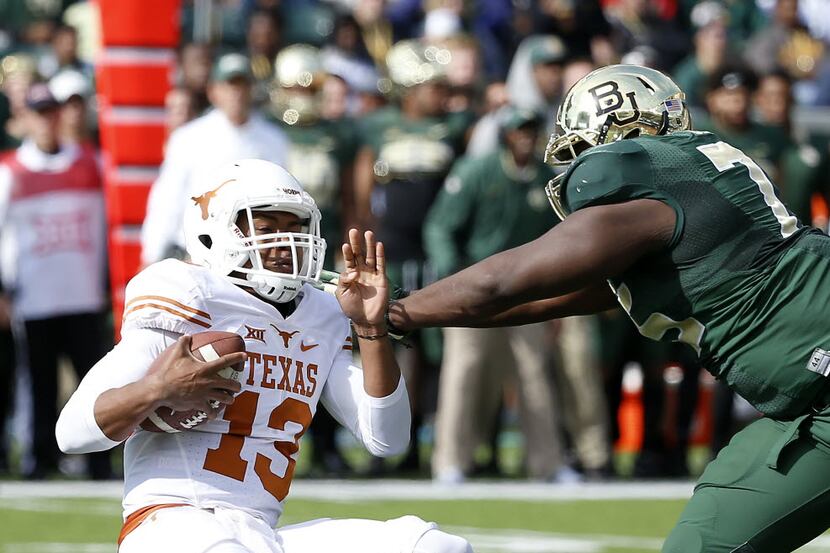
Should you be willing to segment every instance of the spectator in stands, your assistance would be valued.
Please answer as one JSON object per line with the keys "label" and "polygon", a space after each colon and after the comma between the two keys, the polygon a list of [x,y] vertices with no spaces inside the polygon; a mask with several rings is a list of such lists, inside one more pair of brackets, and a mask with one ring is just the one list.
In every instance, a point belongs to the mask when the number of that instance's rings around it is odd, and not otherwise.
{"label": "spectator in stands", "polygon": [[756,91],[753,96],[753,103],[755,120],[774,129],[781,134],[792,137],[794,144],[783,153],[780,162],[780,177],[776,182],[780,188],[785,205],[803,222],[809,224],[813,222],[811,206],[814,194],[820,194],[827,202],[830,191],[830,169],[826,150],[811,142],[808,136],[795,136],[792,131],[791,114],[793,107],[792,80],[786,71],[780,70],[761,77]]}
{"label": "spectator in stands", "polygon": [[197,113],[202,113],[210,106],[207,91],[211,73],[212,55],[211,47],[206,43],[185,43],[178,51],[178,67],[179,75],[176,83],[190,90],[194,96]]}
{"label": "spectator in stands", "polygon": [[[503,370],[512,366],[518,378],[519,404],[525,440],[528,474],[535,479],[569,479],[575,475],[563,468],[551,374],[544,349],[545,324],[535,324],[512,328],[475,329],[444,328],[445,353],[441,368],[432,470],[434,479],[443,483],[461,482],[473,470],[475,449],[489,435],[503,390]],[[535,239],[556,223],[546,204],[542,189],[554,173],[534,152],[542,120],[536,112],[508,107],[501,112],[502,146],[497,151],[479,158],[462,157],[455,164],[428,216],[424,229],[425,250],[438,276],[446,276],[495,253]]]}
{"label": "spectator in stands", "polygon": [[644,0],[618,0],[605,9],[605,13],[611,28],[611,39],[618,54],[629,52],[638,47],[646,46],[658,53],[658,59],[656,64],[658,68],[672,67],[684,56],[688,40],[684,31],[664,14],[659,13],[659,4]]}
{"label": "spectator in stands", "polygon": [[274,75],[273,64],[281,43],[281,34],[280,21],[275,11],[261,10],[254,10],[249,17],[246,37],[247,53],[251,61],[251,67],[254,80],[254,90],[253,95],[255,105],[262,105],[268,101],[268,89]]}
{"label": "spectator in stands", "polygon": [[[474,116],[469,112],[448,113],[446,109],[447,89],[445,74],[449,52],[415,41],[401,41],[390,50],[386,60],[396,103],[362,118],[359,139],[362,145],[355,162],[355,210],[364,228],[374,229],[385,247],[390,282],[408,289],[416,289],[433,280],[433,272],[426,260],[422,237],[424,219],[456,157],[463,151],[465,135]],[[412,337],[413,348],[402,351],[399,363],[405,374],[414,409],[413,428],[417,428],[423,417],[424,407],[421,402],[421,391],[426,379],[434,375],[441,357],[440,332],[436,329]],[[412,446],[404,467],[418,469],[417,433],[413,433]]]}
{"label": "spectator in stands", "polygon": [[759,164],[778,182],[779,162],[784,151],[792,145],[792,141],[788,134],[753,121],[750,116],[752,94],[757,86],[757,78],[751,71],[735,66],[727,66],[713,74],[710,78],[705,100],[709,118],[699,118],[695,125],[697,129],[712,131],[730,144],[743,151]]}
{"label": "spectator in stands", "polygon": [[342,121],[348,118],[351,112],[357,110],[356,101],[356,97],[352,95],[346,80],[338,75],[328,74],[324,79],[320,93],[321,95],[321,109],[320,114],[322,118],[332,121]]}
{"label": "spectator in stands", "polygon": [[509,97],[505,82],[493,82],[486,87],[484,95],[484,113],[476,122],[471,130],[470,136],[465,155],[471,157],[483,155],[493,152],[498,147],[499,121],[500,110],[509,104]]}
{"label": "spectator in stands", "polygon": [[783,66],[795,80],[812,77],[819,66],[824,48],[820,40],[813,38],[801,22],[798,13],[798,0],[777,0],[770,25],[766,28],[758,31],[749,39],[744,50],[744,60],[757,74],[765,74]]}
{"label": "spectator in stands", "polygon": [[16,53],[4,57],[0,62],[0,69],[2,73],[2,90],[9,100],[10,116],[6,122],[5,129],[12,146],[18,145],[26,133],[26,94],[30,87],[37,79],[37,75],[34,58],[28,54]]}
{"label": "spectator in stands", "polygon": [[94,148],[97,142],[95,135],[95,119],[94,114],[90,115],[89,102],[93,91],[89,79],[81,73],[73,69],[64,69],[55,75],[49,82],[49,88],[55,98],[61,105],[61,136],[64,141]]}
{"label": "spectator in stands", "polygon": [[546,141],[549,134],[556,131],[555,118],[562,95],[562,75],[564,66],[568,59],[569,52],[563,41],[555,35],[542,35],[526,38],[519,47],[511,65],[507,80],[508,95],[511,103],[520,108],[539,112],[544,115],[545,122],[541,133]]}
{"label": "spectator in stands", "polygon": [[725,65],[729,56],[729,44],[727,38],[728,13],[720,2],[706,1],[697,5],[691,14],[691,22],[695,28],[693,40],[694,50],[679,64],[673,70],[674,79],[685,93],[687,105],[703,107],[709,77]]}
{"label": "spectator in stands", "polygon": [[440,41],[438,45],[449,50],[451,58],[447,68],[447,80],[449,88],[448,110],[452,112],[475,110],[479,99],[478,79],[481,67],[480,57],[476,40],[472,36],[459,34]]}
{"label": "spectator in stands", "polygon": [[195,97],[193,92],[189,89],[182,86],[177,86],[169,90],[165,97],[165,128],[168,138],[172,132],[189,122],[198,116]]}
{"label": "spectator in stands", "polygon": [[38,71],[43,78],[48,79],[54,76],[60,71],[70,69],[80,72],[88,78],[91,78],[93,73],[92,66],[79,59],[78,54],[78,33],[74,27],[67,25],[60,25],[54,31],[51,41],[51,52],[41,57],[38,66]]}
{"label": "spectator in stands", "polygon": [[280,129],[265,120],[252,106],[252,78],[249,58],[239,54],[226,54],[217,61],[213,68],[208,94],[215,109],[174,131],[167,143],[164,161],[158,178],[152,186],[148,201],[147,213],[142,230],[142,263],[147,264],[172,256],[181,256],[185,248],[181,228],[183,210],[200,178],[218,166],[236,159],[257,158],[283,164],[287,161],[288,140]]}
{"label": "spectator in stands", "polygon": [[353,11],[353,15],[360,28],[363,43],[375,65],[379,70],[384,68],[386,57],[394,42],[393,28],[384,15],[385,0],[356,0]]}
{"label": "spectator in stands", "polygon": [[[323,67],[330,76],[324,84],[324,95],[328,98],[325,118],[336,119],[344,115],[357,116],[370,112],[382,105],[383,101],[382,95],[378,87],[379,76],[372,59],[367,52],[358,24],[352,15],[341,15],[335,21],[334,29],[327,44],[321,50]],[[334,104],[338,96],[346,102],[338,111]],[[341,115],[334,115],[339,111]]]}
{"label": "spectator in stands", "polygon": [[615,63],[618,58],[618,54],[611,40],[612,30],[601,6],[604,2],[597,0],[562,1],[548,0],[537,3],[538,13],[534,13],[534,27],[536,32],[558,36],[567,44],[570,55],[591,58],[599,66]]}
{"label": "spectator in stands", "polygon": [[[60,140],[60,106],[45,84],[35,84],[28,93],[26,100],[27,135],[23,144],[4,158],[0,168],[0,222],[3,239],[3,259],[12,261],[2,267],[2,283],[12,299],[14,315],[24,332],[20,339],[30,374],[33,415],[33,465],[24,469],[27,478],[41,479],[58,468],[58,450],[54,433],[57,418],[58,356],[68,356],[78,377],[82,377],[109,348],[105,320],[105,252],[106,238],[101,180],[96,159],[90,150]],[[89,473],[94,478],[110,478],[111,468],[108,453],[90,456]]]}

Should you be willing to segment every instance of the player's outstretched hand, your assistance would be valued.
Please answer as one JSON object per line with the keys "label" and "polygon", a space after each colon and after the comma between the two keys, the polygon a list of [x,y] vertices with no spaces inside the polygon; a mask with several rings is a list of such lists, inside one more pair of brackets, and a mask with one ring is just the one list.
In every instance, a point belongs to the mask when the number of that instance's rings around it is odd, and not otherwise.
{"label": "player's outstretched hand", "polygon": [[348,243],[343,244],[342,250],[346,268],[339,278],[335,294],[345,315],[350,318],[359,334],[364,333],[369,334],[381,332],[385,325],[385,316],[388,299],[388,283],[385,271],[385,261],[383,244],[376,241],[373,231],[365,231],[362,241],[359,231],[350,228]]}
{"label": "player's outstretched hand", "polygon": [[205,362],[198,359],[191,353],[191,336],[185,335],[163,352],[165,367],[152,375],[158,390],[159,403],[169,407],[175,411],[200,410],[210,413],[216,409],[211,408],[210,401],[214,401],[224,405],[233,403],[233,396],[241,390],[241,384],[234,380],[222,377],[218,373],[221,369],[242,363],[246,358],[245,352],[227,354],[212,361]]}

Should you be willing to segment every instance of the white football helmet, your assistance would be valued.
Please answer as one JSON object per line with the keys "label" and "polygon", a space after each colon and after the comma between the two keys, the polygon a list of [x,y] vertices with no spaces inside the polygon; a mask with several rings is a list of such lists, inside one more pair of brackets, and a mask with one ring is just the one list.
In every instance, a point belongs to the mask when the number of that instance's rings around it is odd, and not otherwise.
{"label": "white football helmet", "polygon": [[[239,286],[252,288],[259,296],[270,301],[281,303],[293,300],[305,282],[318,282],[324,261],[326,245],[320,234],[321,214],[312,198],[292,175],[278,165],[263,160],[247,159],[234,162],[218,171],[215,179],[211,179],[201,194],[190,199],[186,208],[184,225],[187,251],[192,261],[220,274]],[[279,232],[260,235],[254,233],[253,211],[276,211],[292,213],[301,218],[304,232]],[[289,248],[293,265],[292,273],[267,270],[263,264],[261,252],[273,248]],[[249,233],[245,235],[237,225],[239,216],[247,217]]]}

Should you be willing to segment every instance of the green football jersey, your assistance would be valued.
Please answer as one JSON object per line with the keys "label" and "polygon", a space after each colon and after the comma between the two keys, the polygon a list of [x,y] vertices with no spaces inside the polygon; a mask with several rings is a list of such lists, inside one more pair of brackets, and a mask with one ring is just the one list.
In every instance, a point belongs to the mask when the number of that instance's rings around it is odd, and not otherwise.
{"label": "green football jersey", "polygon": [[464,147],[464,135],[474,116],[469,112],[450,113],[440,117],[409,118],[396,106],[388,106],[372,113],[361,121],[361,136],[363,144],[371,149],[375,156],[374,170],[375,182],[372,199],[372,212],[378,221],[377,235],[383,241],[388,261],[423,260],[422,231],[425,218],[453,163]]}
{"label": "green football jersey", "polygon": [[758,165],[746,154],[710,133],[689,131],[659,137],[645,136],[595,147],[580,155],[567,171],[563,188],[563,200],[568,211],[644,198],[660,200],[676,211],[676,228],[666,250],[642,258],[610,283],[622,305],[643,335],[653,339],[679,341],[694,347],[703,365],[767,415],[782,417],[800,415],[815,399],[830,372],[830,329],[825,312],[830,306],[830,238],[801,224],[779,200],[776,189]]}

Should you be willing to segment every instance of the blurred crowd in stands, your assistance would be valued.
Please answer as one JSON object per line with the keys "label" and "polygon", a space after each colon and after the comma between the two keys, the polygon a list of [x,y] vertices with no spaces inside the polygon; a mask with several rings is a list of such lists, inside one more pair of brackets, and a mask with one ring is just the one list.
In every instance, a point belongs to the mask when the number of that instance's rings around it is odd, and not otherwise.
{"label": "blurred crowd in stands", "polygon": [[[651,66],[669,73],[686,93],[696,129],[713,131],[755,159],[779,186],[785,203],[802,221],[826,229],[830,183],[830,0],[196,0],[184,3],[175,79],[167,96],[165,160],[150,194],[142,237],[142,264],[184,255],[179,220],[191,187],[221,162],[254,156],[284,164],[315,198],[322,212],[328,268],[338,269],[338,244],[349,227],[375,229],[386,246],[390,280],[410,291],[497,252],[538,237],[558,221],[546,202],[543,186],[558,171],[541,161],[559,104],[568,88],[595,67],[622,62]],[[374,475],[422,475],[447,483],[503,474],[504,428],[520,428],[520,475],[556,483],[620,477],[615,447],[637,451],[633,467],[621,472],[643,478],[688,476],[688,450],[693,441],[713,455],[754,414],[705,375],[690,349],[642,339],[620,309],[606,313],[508,329],[430,329],[409,336],[399,352],[414,410],[411,452],[394,463],[373,458],[362,470]],[[66,357],[81,376],[113,341],[106,290],[102,188],[93,162],[98,156],[94,70],[98,21],[93,2],[62,0],[0,1],[0,146],[7,150],[0,165],[0,270],[5,291],[0,309],[0,472],[42,479],[59,470],[59,460],[52,433],[59,395],[58,367]],[[321,411],[310,429],[310,474],[348,476],[355,470],[344,457],[333,420]],[[100,458],[87,463],[90,477],[108,478],[118,471]],[[633,411],[626,398],[634,391],[641,396]],[[31,425],[11,424],[12,413]],[[60,279],[57,287],[44,274]]]}

